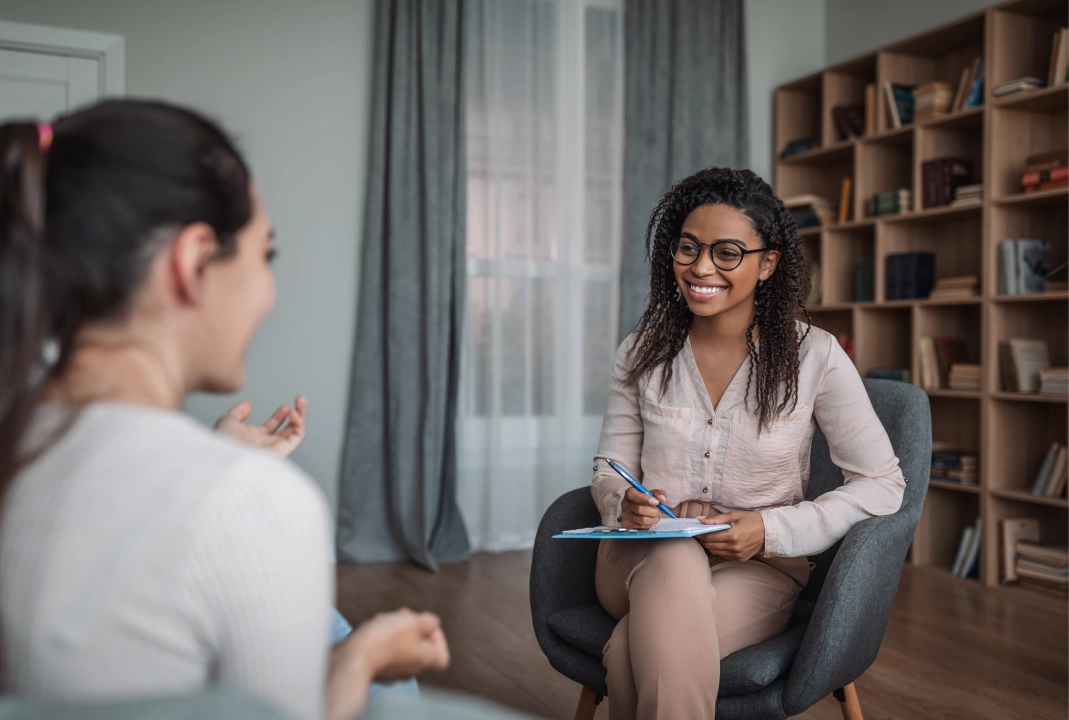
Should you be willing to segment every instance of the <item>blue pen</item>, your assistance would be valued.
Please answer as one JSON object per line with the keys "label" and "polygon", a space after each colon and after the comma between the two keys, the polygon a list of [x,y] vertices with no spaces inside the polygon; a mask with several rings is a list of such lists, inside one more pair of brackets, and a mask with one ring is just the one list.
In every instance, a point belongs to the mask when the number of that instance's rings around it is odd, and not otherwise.
{"label": "blue pen", "polygon": [[[634,489],[650,497],[656,497],[638,481],[614,461],[609,458],[607,461],[611,468],[627,481]],[[662,503],[658,503],[657,507],[669,517],[676,520],[676,517],[667,506]]]}

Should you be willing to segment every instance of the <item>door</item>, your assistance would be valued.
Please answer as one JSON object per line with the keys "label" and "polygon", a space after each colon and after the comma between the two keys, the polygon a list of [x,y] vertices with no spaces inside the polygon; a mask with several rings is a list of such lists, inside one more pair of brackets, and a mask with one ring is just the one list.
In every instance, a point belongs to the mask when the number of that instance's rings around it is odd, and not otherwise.
{"label": "door", "polygon": [[119,36],[30,25],[0,22],[0,122],[11,119],[50,120],[57,115],[95,101],[107,95],[122,95],[124,76],[123,38]]}

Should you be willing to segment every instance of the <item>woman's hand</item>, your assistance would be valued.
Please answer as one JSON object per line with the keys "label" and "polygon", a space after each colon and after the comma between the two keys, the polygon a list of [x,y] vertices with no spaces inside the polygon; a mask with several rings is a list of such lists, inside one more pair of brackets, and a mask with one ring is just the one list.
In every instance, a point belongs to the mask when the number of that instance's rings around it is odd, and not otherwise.
{"label": "woman's hand", "polygon": [[762,517],[759,513],[750,511],[732,511],[722,514],[699,518],[700,522],[707,525],[730,524],[730,529],[700,535],[695,537],[710,554],[733,560],[745,562],[764,550],[764,526]]}
{"label": "woman's hand", "polygon": [[622,500],[621,508],[622,514],[622,527],[630,529],[648,529],[658,522],[663,514],[657,505],[666,501],[666,495],[665,491],[657,489],[651,491],[657,499],[644,494],[633,488],[628,488]]}
{"label": "woman's hand", "polygon": [[300,444],[305,436],[307,413],[307,400],[302,396],[297,396],[293,408],[287,404],[280,406],[263,425],[250,425],[245,422],[251,414],[253,405],[248,401],[243,401],[226,412],[216,423],[215,429],[220,432],[248,445],[273,451],[284,457],[288,457]]}

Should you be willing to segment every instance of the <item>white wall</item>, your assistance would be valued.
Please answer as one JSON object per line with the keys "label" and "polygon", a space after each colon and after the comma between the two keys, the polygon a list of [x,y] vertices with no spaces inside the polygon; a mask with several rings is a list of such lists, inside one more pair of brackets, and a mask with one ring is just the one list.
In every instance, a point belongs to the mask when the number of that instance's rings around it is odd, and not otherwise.
{"label": "white wall", "polygon": [[825,67],[825,0],[745,0],[746,39],[751,132],[750,139],[750,168],[771,183],[773,167],[773,95],[777,86]]}
{"label": "white wall", "polygon": [[[294,458],[335,499],[355,320],[357,266],[365,196],[373,24],[373,0],[318,0],[306,3],[289,0],[92,0],[0,0],[0,19],[121,34],[126,38],[128,96],[160,98],[196,108],[221,122],[245,152],[274,223],[280,255],[276,263],[279,303],[257,336],[249,356],[247,386],[241,396],[252,400],[258,419],[301,392],[308,396],[310,405],[309,437]],[[208,423],[235,401],[231,398],[194,397],[188,404],[191,413]]]}
{"label": "white wall", "polygon": [[826,63],[831,65],[951,21],[995,4],[1001,0],[826,0]]}

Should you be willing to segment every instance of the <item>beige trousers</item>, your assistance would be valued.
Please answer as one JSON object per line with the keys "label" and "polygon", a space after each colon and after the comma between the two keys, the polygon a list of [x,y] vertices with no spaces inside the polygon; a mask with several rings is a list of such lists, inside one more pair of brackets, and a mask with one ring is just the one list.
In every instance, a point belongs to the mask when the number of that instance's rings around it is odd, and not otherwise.
{"label": "beige trousers", "polygon": [[[810,568],[806,558],[755,558],[744,563],[709,556],[696,540],[688,538],[663,540],[602,540],[599,547],[596,574],[597,595],[604,609],[619,621],[602,654],[607,673],[610,720],[713,720],[720,677],[720,659],[738,650],[773,637],[787,628],[798,594],[807,582]],[[709,512],[701,509],[681,508],[680,518]]]}

